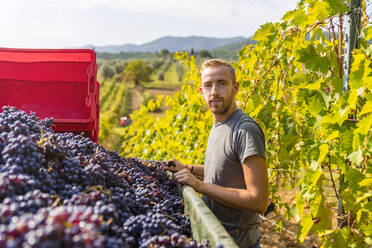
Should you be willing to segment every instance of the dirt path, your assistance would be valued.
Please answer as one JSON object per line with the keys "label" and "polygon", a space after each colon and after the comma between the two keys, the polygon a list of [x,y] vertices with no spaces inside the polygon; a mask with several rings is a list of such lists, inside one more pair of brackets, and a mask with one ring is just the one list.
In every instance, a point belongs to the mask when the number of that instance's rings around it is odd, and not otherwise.
{"label": "dirt path", "polygon": [[[296,241],[296,237],[292,235],[292,234],[296,234],[297,230],[297,224],[291,222],[287,220],[283,217],[274,216],[268,217],[269,221],[265,221],[261,224],[260,228],[261,234],[262,232],[261,247],[264,248],[311,248],[320,247],[320,243],[316,236],[312,235],[306,238],[304,243],[300,245]],[[283,224],[286,229],[292,233],[290,235],[287,231],[277,232],[275,231],[275,227],[270,221],[278,224],[279,220],[282,220]]]}
{"label": "dirt path", "polygon": [[[297,244],[296,237],[297,229],[298,225],[293,216],[289,221],[284,216],[284,214],[277,210],[275,210],[267,215],[265,218],[269,220],[264,220],[260,227],[260,230],[262,234],[261,244],[262,248],[280,248],[284,247],[297,248],[311,248],[320,247],[320,242],[316,235],[312,234],[307,237],[306,238],[303,244]],[[295,204],[296,193],[296,189],[285,189],[281,188],[278,193],[282,200],[290,205]],[[280,223],[281,220],[283,227],[288,231],[277,232],[276,229],[281,229],[274,225]]]}
{"label": "dirt path", "polygon": [[132,88],[132,111],[134,111],[140,108],[140,107],[142,100],[141,94],[139,90],[140,89],[134,88]]}

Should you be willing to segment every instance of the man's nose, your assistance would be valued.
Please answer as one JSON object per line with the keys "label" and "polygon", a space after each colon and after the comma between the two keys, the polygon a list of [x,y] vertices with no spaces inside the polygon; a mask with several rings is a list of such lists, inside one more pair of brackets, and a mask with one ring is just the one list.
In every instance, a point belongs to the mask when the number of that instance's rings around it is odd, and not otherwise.
{"label": "man's nose", "polygon": [[213,84],[212,87],[211,91],[211,95],[218,95],[219,92],[219,88],[217,84]]}

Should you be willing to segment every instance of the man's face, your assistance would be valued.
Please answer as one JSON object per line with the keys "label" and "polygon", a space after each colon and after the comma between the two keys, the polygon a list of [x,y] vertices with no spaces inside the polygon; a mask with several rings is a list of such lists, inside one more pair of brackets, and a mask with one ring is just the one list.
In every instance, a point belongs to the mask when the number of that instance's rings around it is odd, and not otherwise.
{"label": "man's face", "polygon": [[213,66],[205,68],[202,72],[201,77],[202,84],[201,91],[204,99],[208,107],[213,114],[218,115],[224,115],[228,110],[231,105],[235,99],[235,97],[238,88],[237,84],[233,84],[232,78],[228,68],[225,66]]}

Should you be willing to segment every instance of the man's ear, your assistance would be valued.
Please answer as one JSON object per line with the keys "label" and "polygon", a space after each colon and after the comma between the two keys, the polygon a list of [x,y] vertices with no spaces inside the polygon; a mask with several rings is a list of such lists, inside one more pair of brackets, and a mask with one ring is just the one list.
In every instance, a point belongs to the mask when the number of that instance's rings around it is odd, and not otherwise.
{"label": "man's ear", "polygon": [[236,95],[239,89],[239,83],[237,82],[235,82],[234,87],[235,93]]}
{"label": "man's ear", "polygon": [[203,94],[202,87],[200,87],[200,93]]}

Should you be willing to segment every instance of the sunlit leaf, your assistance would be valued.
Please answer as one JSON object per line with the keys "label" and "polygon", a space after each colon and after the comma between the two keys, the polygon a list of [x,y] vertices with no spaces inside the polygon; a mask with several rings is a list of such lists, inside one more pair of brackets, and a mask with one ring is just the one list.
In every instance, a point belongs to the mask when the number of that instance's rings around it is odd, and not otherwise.
{"label": "sunlit leaf", "polygon": [[298,230],[298,241],[301,243],[303,243],[305,239],[305,238],[312,227],[314,222],[310,214],[305,214],[305,215],[302,220],[300,226]]}

